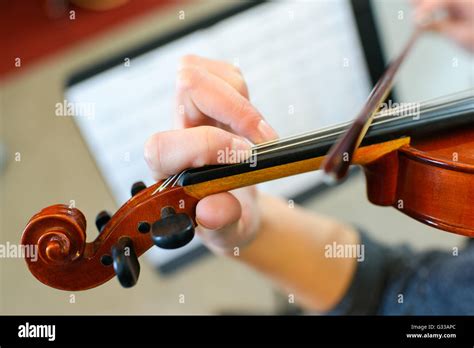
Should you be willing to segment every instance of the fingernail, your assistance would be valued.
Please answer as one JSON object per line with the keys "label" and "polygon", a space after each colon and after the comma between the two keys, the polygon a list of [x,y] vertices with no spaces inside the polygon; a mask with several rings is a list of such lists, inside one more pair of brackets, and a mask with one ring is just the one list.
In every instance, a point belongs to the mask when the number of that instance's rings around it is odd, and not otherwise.
{"label": "fingernail", "polygon": [[266,141],[273,140],[277,138],[278,138],[278,134],[276,132],[265,120],[261,120],[258,125],[258,130],[262,137],[262,141]]}

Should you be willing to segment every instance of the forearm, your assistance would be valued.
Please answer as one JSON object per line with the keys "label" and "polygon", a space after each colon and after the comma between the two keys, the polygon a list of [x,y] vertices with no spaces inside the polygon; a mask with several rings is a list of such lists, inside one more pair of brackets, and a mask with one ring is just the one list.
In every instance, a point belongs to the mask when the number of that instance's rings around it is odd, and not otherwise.
{"label": "forearm", "polygon": [[325,247],[335,242],[339,244],[354,244],[359,242],[358,234],[352,228],[327,218],[310,213],[296,206],[292,208],[284,201],[267,195],[259,194],[259,208],[261,212],[261,219],[260,229],[253,241],[241,249],[239,259],[253,268],[261,272],[290,294],[294,295],[297,302],[309,309],[322,312],[330,309],[339,302],[350,284],[356,268],[356,260],[352,258],[325,258]]}

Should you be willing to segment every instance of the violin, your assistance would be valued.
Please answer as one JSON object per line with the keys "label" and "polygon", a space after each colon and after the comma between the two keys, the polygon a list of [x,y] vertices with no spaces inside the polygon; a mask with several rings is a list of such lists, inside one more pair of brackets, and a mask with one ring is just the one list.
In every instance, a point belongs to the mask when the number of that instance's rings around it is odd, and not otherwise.
{"label": "violin", "polygon": [[131,191],[132,197],[111,216],[105,212],[99,213],[95,221],[99,234],[93,242],[86,242],[86,220],[80,210],[61,204],[45,208],[31,218],[24,230],[21,243],[26,246],[35,245],[38,249],[38,260],[25,259],[33,276],[46,285],[59,289],[73,291],[89,289],[101,285],[116,276],[121,285],[126,288],[136,285],[140,271],[138,257],[154,245],[166,249],[181,248],[193,239],[196,225],[195,208],[200,199],[210,195],[306,172],[322,169],[333,179],[342,179],[350,164],[362,166],[366,177],[368,200],[374,204],[394,207],[401,212],[419,221],[442,230],[474,238],[474,102],[474,89],[419,104],[392,108],[380,111],[380,105],[386,96],[398,67],[414,41],[413,37],[404,51],[390,66],[372,92],[365,107],[355,122],[349,122],[318,130],[257,145],[252,148],[249,160],[233,164],[208,166],[186,170],[148,187],[141,182],[133,184]]}

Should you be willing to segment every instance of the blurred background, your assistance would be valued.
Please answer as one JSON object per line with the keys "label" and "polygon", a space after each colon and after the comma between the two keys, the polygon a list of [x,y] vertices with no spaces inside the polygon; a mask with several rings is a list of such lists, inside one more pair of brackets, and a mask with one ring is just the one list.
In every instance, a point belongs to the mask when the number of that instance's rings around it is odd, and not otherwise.
{"label": "blurred background", "polygon": [[[152,133],[172,128],[174,82],[179,56],[190,53],[228,61],[239,66],[247,80],[252,101],[282,136],[298,133],[353,119],[384,66],[402,47],[413,28],[410,2],[402,0],[325,0],[253,2],[228,0],[216,1],[115,0],[33,1],[11,2],[2,0],[0,14],[2,56],[0,66],[0,243],[18,244],[24,227],[31,216],[46,206],[58,203],[73,204],[84,213],[88,221],[88,242],[98,236],[93,219],[103,209],[113,212],[128,199],[130,186],[137,180],[153,183],[142,157],[143,143]],[[176,252],[151,251],[141,258],[141,273],[137,286],[123,290],[115,279],[95,289],[73,293],[48,288],[31,275],[22,259],[0,258],[0,313],[5,314],[185,314],[252,313],[259,314],[298,313],[297,304],[287,303],[287,294],[280,293],[265,279],[246,267],[230,260],[210,255],[196,239],[191,245]],[[406,243],[416,249],[461,247],[464,238],[427,227],[390,208],[373,207],[366,199],[364,176],[357,171],[338,187],[329,188],[319,185],[319,173],[312,173],[263,185],[261,189],[295,200],[308,208],[363,227],[377,240],[390,244]],[[399,102],[415,102],[438,97],[474,86],[473,58],[443,37],[430,34],[422,38],[401,71],[392,98]]]}

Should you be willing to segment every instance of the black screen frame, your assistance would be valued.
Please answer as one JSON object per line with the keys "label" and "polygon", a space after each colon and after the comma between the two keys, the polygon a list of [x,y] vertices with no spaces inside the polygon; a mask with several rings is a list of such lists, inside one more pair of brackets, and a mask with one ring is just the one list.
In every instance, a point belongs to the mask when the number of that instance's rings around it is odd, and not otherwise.
{"label": "black screen frame", "polygon": [[[198,30],[207,28],[225,19],[262,4],[268,2],[263,0],[256,1],[245,1],[208,17],[204,17],[181,28],[163,34],[149,41],[125,50],[106,59],[86,67],[72,74],[65,82],[64,90],[74,85],[123,63],[126,58],[132,59],[194,32]],[[372,84],[375,85],[385,69],[386,62],[375,19],[373,6],[371,0],[349,0],[351,6],[365,58],[366,65]],[[159,270],[162,275],[170,275],[199,258],[210,253],[205,246],[201,245],[191,250],[187,253],[177,257],[160,266]],[[319,183],[300,194],[290,198],[297,204],[303,204],[317,195],[327,191],[331,187],[323,183]],[[359,172],[358,168],[352,168],[348,176],[349,180]],[[393,100],[393,94],[388,97]]]}

